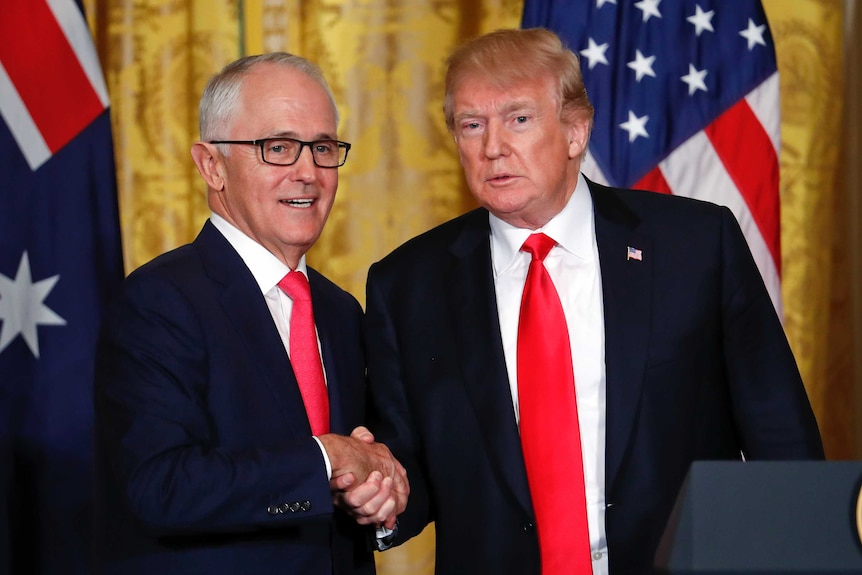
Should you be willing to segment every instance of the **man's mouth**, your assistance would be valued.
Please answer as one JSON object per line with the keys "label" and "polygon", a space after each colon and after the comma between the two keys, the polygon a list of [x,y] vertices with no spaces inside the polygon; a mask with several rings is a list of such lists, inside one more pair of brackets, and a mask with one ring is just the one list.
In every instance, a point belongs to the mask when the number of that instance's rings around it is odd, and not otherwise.
{"label": "man's mouth", "polygon": [[292,199],[280,200],[280,203],[286,204],[292,207],[301,208],[308,208],[312,206],[314,202],[314,199],[308,198],[302,198],[298,199]]}

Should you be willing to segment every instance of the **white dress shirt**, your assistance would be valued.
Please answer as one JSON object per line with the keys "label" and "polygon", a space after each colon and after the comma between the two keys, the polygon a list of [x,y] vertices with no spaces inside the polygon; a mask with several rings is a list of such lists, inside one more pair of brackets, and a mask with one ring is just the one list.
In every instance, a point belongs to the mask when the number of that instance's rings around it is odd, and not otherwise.
{"label": "white dress shirt", "polygon": [[[605,525],[605,426],[606,392],[603,307],[600,270],[591,195],[582,174],[566,207],[537,232],[543,232],[558,243],[543,261],[560,297],[568,327],[572,356],[584,468],[588,519],[594,575],[607,575],[608,567]],[[516,228],[490,214],[491,253],[500,326],[516,422],[519,418],[517,369],[517,333],[521,298],[531,257],[519,249],[532,231]]]}

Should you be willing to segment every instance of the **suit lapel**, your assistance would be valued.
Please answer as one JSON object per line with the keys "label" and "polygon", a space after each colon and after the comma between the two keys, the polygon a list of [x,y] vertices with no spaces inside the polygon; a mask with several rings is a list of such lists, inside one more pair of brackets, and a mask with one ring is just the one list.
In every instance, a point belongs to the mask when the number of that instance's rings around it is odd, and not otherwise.
{"label": "suit lapel", "polygon": [[209,277],[221,286],[220,302],[223,308],[213,313],[223,313],[236,330],[250,360],[248,364],[256,367],[258,373],[248,375],[248,386],[256,379],[262,380],[285,416],[285,422],[295,436],[308,436],[311,432],[297,383],[286,352],[269,310],[251,273],[241,258],[224,237],[208,220],[194,244],[200,253]]}
{"label": "suit lapel", "polygon": [[[601,187],[590,182],[595,212],[595,224],[601,271],[604,308],[606,384],[606,485],[609,494],[619,473],[639,410],[647,355],[651,317],[652,263],[653,257],[651,237],[637,230],[640,219],[618,196],[613,189]],[[628,247],[640,250],[641,260],[627,258]]]}
{"label": "suit lapel", "polygon": [[488,217],[485,210],[476,210],[467,217],[465,227],[451,247],[452,264],[445,279],[448,300],[455,330],[455,343],[464,372],[463,382],[483,432],[483,441],[500,478],[526,511],[531,510],[530,496],[508,380],[497,312],[490,252]]}

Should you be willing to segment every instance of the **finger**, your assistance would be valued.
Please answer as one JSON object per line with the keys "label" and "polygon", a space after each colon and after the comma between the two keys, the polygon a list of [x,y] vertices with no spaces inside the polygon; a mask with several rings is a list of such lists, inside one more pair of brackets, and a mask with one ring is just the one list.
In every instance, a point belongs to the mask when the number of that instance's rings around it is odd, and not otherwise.
{"label": "finger", "polygon": [[385,521],[383,525],[388,529],[390,530],[394,529],[397,521],[397,513],[392,513],[389,518]]}
{"label": "finger", "polygon": [[344,507],[353,514],[360,514],[364,515],[363,507],[377,495],[381,491],[382,477],[379,473],[373,472],[366,481],[358,485],[350,491],[342,493],[342,507]]}
{"label": "finger", "polygon": [[394,489],[398,492],[404,494],[405,496],[409,494],[410,491],[409,482],[407,478],[406,471],[402,466],[401,469],[392,477],[394,484]]}
{"label": "finger", "polygon": [[391,479],[385,478],[381,484],[380,489],[376,494],[357,510],[358,516],[357,521],[361,524],[371,524],[378,525],[384,523],[394,512],[396,508],[396,502],[392,493],[391,488],[392,484]]}
{"label": "finger", "polygon": [[347,490],[356,483],[356,479],[353,473],[349,472],[339,476],[333,477],[330,481],[330,489],[333,491],[342,491]]}
{"label": "finger", "polygon": [[366,427],[362,426],[357,426],[351,433],[351,437],[358,439],[364,442],[369,444],[374,443],[374,437],[372,433]]}

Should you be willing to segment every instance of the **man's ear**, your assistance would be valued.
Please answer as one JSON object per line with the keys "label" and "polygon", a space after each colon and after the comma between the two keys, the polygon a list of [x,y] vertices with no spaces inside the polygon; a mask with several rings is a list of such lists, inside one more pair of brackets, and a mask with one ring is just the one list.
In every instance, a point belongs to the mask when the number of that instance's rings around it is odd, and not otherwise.
{"label": "man's ear", "polygon": [[221,155],[216,146],[216,145],[200,141],[194,143],[191,149],[191,155],[198,170],[203,178],[206,182],[209,188],[219,191],[224,189],[224,183],[225,179],[223,174],[224,166]]}
{"label": "man's ear", "polygon": [[589,120],[584,118],[574,117],[567,126],[568,141],[569,145],[568,156],[570,159],[582,157],[587,147],[590,132],[589,127]]}

